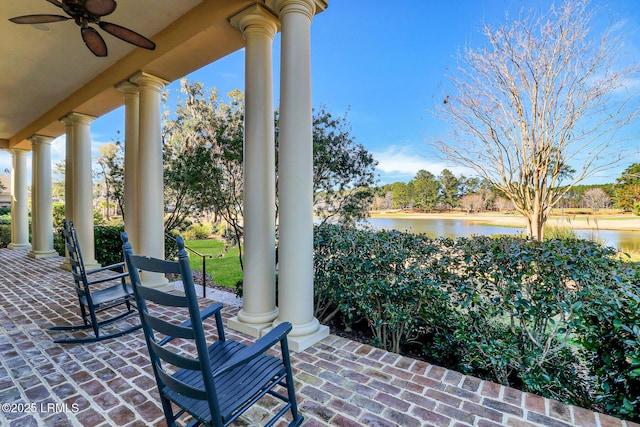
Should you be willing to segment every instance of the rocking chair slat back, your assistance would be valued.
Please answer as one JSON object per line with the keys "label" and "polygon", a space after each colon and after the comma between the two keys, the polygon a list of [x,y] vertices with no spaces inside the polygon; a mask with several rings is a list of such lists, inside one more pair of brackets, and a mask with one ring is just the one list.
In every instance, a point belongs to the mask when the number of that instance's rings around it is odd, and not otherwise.
{"label": "rocking chair slat back", "polygon": [[[195,289],[189,261],[182,238],[177,238],[179,257],[177,261],[165,261],[134,254],[126,233],[122,233],[124,253],[138,307],[167,425],[174,426],[178,418],[185,412],[189,413],[195,421],[208,426],[223,427],[233,422],[267,393],[280,401],[276,414],[267,425],[272,425],[282,416],[290,412],[290,426],[299,426],[304,419],[298,412],[286,337],[292,326],[287,322],[281,323],[250,347],[225,337],[221,316],[222,304],[216,303],[201,311]],[[151,271],[157,273],[179,272],[184,289],[184,295],[145,288],[140,281],[140,271]],[[203,321],[211,316],[215,318],[217,337],[211,345],[207,345]],[[280,358],[266,352],[280,342]],[[168,320],[166,307],[171,310],[172,316]],[[174,414],[174,406],[181,408]]]}

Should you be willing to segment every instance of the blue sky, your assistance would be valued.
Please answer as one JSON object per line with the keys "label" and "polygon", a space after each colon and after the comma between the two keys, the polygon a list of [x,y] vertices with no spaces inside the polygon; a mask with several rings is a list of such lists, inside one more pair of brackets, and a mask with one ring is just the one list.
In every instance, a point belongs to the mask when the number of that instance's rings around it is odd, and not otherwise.
{"label": "blue sky", "polygon": [[[433,107],[441,101],[447,85],[446,74],[456,67],[456,55],[466,45],[474,47],[484,42],[479,29],[484,22],[495,24],[504,22],[506,12],[515,17],[523,7],[527,10],[532,6],[547,8],[551,0],[422,0],[380,1],[330,0],[330,8],[315,17],[312,26],[312,78],[314,107],[324,106],[335,115],[347,114],[353,137],[370,151],[379,162],[380,183],[410,180],[419,169],[426,169],[437,175],[446,167],[458,174],[466,171],[443,161],[425,141],[446,133],[446,126],[432,115]],[[188,76],[188,81],[200,81],[209,89],[215,87],[222,96],[235,88],[244,89],[244,51],[239,51]],[[612,0],[608,7],[603,0],[591,0],[605,11],[599,18],[612,12],[630,28],[629,37],[633,45],[640,46],[640,11],[637,0]],[[117,139],[117,131],[124,129],[124,110],[121,108],[96,120],[91,127],[95,154],[99,145]],[[616,169],[587,182],[613,182],[624,168],[635,162],[640,162],[640,156],[626,158]],[[274,90],[276,106],[279,92],[279,36],[274,43]],[[58,161],[64,158],[64,137],[60,137],[53,144],[53,160]],[[179,95],[179,80],[167,87],[173,102]],[[11,163],[8,154],[0,155],[0,173]],[[638,128],[631,131],[640,138]]]}

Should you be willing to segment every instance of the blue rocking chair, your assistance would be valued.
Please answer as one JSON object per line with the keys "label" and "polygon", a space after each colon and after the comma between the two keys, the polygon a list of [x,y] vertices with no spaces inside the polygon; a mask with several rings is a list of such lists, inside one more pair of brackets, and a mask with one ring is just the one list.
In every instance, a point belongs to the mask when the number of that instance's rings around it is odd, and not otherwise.
{"label": "blue rocking chair", "polygon": [[[133,304],[134,300],[133,289],[126,281],[128,273],[124,271],[124,262],[119,263],[92,270],[86,270],[84,264],[75,229],[73,222],[64,220],[63,234],[71,265],[73,278],[80,308],[80,313],[83,323],[79,325],[59,326],[49,327],[50,331],[70,331],[92,329],[94,336],[71,338],[61,338],[53,342],[66,344],[95,342],[118,337],[142,328],[141,324],[137,323],[133,325],[122,322],[125,326],[102,331],[105,326],[121,321],[136,313],[136,308]],[[107,315],[102,314],[99,321],[98,313],[108,310],[112,313]]]}
{"label": "blue rocking chair", "polygon": [[[177,420],[186,413],[194,419],[189,425],[201,425],[217,427],[228,426],[264,396],[268,394],[281,401],[274,416],[266,425],[273,426],[281,416],[290,411],[291,417],[290,426],[299,426],[304,419],[298,412],[288,349],[287,336],[292,327],[290,323],[284,321],[250,346],[225,338],[221,315],[222,303],[216,303],[200,311],[195,291],[192,273],[182,237],[176,238],[179,251],[178,261],[168,261],[134,254],[126,233],[122,233],[124,253],[135,295],[167,425],[172,427],[177,425]],[[181,275],[185,295],[164,292],[141,285],[139,271]],[[203,320],[215,315],[217,340],[210,345],[206,343]],[[181,351],[174,340],[181,344],[187,342],[195,346],[196,354],[192,355]],[[280,342],[281,358],[270,355],[266,351]],[[166,316],[174,317],[180,313],[184,315],[172,323]],[[175,414],[174,407],[180,408]]]}

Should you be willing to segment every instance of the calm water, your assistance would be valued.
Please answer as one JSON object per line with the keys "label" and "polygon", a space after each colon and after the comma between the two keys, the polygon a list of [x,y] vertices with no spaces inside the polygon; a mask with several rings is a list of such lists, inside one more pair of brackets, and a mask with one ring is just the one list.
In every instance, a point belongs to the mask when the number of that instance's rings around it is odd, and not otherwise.
{"label": "calm water", "polygon": [[[460,219],[423,219],[391,218],[369,218],[366,222],[376,229],[392,229],[426,234],[431,237],[468,237],[474,235],[487,235],[504,234],[513,235],[525,232],[525,228],[488,225],[483,225]],[[607,245],[612,246],[624,251],[632,250],[640,252],[640,231],[626,231],[604,230],[595,231],[589,230],[574,230],[578,236],[584,238],[596,238]]]}

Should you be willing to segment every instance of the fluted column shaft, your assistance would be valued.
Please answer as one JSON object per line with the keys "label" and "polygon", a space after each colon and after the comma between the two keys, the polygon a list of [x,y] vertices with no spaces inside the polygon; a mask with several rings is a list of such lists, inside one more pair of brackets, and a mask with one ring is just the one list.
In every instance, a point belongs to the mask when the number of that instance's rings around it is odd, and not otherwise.
{"label": "fluted column shaft", "polygon": [[138,211],[138,185],[139,117],[139,99],[138,86],[130,82],[126,81],[118,85],[117,88],[124,93],[125,115],[124,148],[124,216],[125,230],[134,249],[138,251],[139,216]]}
{"label": "fluted column shaft", "polygon": [[[65,181],[64,186],[64,197],[65,219],[68,221],[73,221],[73,177],[73,154],[74,126],[72,120],[68,115],[59,120],[65,125],[65,173],[64,177]],[[69,254],[65,247],[65,259],[59,267],[71,272],[72,267],[69,261]]]}
{"label": "fluted column shaft", "polygon": [[35,135],[29,138],[32,144],[32,248],[28,256],[34,258],[43,258],[57,256],[57,252],[53,248],[53,218],[52,195],[51,156],[51,144],[53,138],[39,135]]}
{"label": "fluted column shaft", "polygon": [[[160,258],[164,258],[164,204],[163,181],[163,166],[161,128],[161,90],[168,82],[154,76],[141,72],[130,79],[139,89],[139,118],[138,161],[138,206],[139,230],[137,247],[137,252],[149,256]],[[168,280],[161,274],[145,272],[141,278],[145,286],[168,289]]]}
{"label": "fluted column shaft", "polygon": [[272,45],[277,28],[277,19],[262,6],[254,5],[232,18],[231,23],[242,31],[246,41],[245,62],[245,111],[243,183],[244,247],[243,307],[238,316],[230,321],[230,327],[258,337],[262,330],[269,327],[278,314],[275,302],[275,139],[273,97]]}
{"label": "fluted column shaft", "polygon": [[[71,200],[72,212],[72,218],[77,232],[78,242],[82,252],[84,267],[89,270],[99,268],[100,264],[95,260],[95,247],[93,205],[93,183],[90,126],[95,117],[77,113],[71,113],[65,117],[70,122],[72,129],[72,138],[70,156],[71,163],[65,165],[66,173],[70,173],[71,197],[66,196],[66,200]],[[72,167],[67,170],[68,165]]]}
{"label": "fluted column shaft", "polygon": [[73,208],[73,176],[74,166],[73,162],[75,133],[74,132],[75,127],[71,115],[69,115],[62,118],[61,121],[65,126],[65,183],[64,187],[65,195],[64,199],[65,203],[65,218],[69,221],[74,221]]}
{"label": "fluted column shaft", "polygon": [[28,209],[27,151],[18,149],[11,149],[12,160],[11,181],[11,214],[12,218],[11,225],[11,240],[10,249],[32,249],[29,240]]}
{"label": "fluted column shaft", "polygon": [[287,321],[294,325],[290,334],[293,350],[300,351],[328,335],[328,328],[322,327],[314,316],[313,259],[313,151],[312,128],[310,35],[311,20],[320,4],[313,0],[276,0],[269,2],[279,14],[282,29],[281,40],[279,148],[278,154],[279,196],[279,316],[275,323]]}

